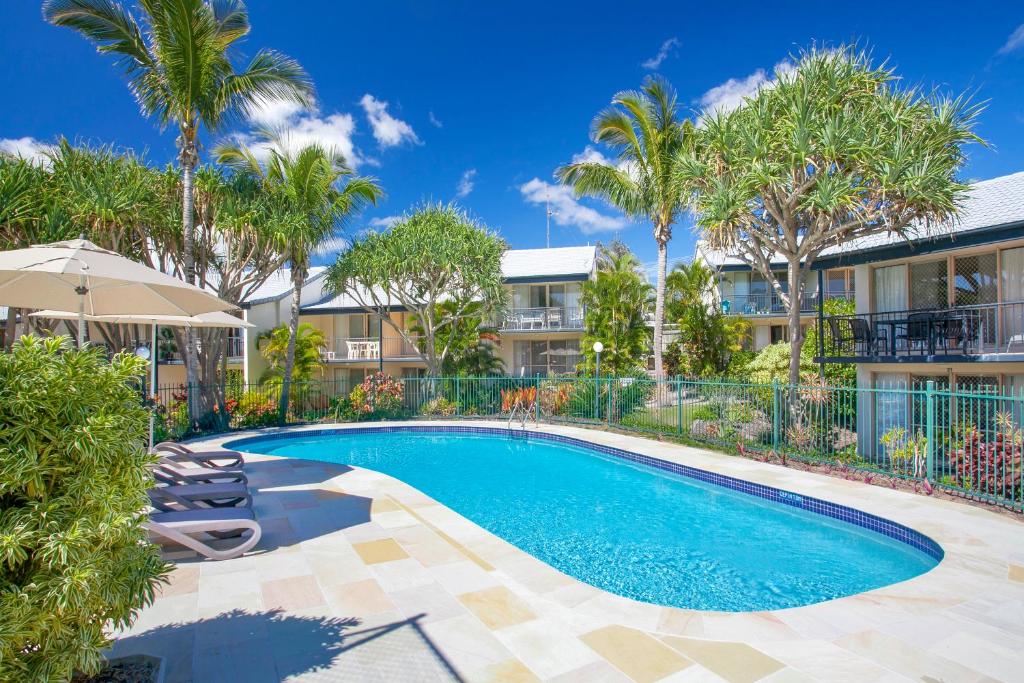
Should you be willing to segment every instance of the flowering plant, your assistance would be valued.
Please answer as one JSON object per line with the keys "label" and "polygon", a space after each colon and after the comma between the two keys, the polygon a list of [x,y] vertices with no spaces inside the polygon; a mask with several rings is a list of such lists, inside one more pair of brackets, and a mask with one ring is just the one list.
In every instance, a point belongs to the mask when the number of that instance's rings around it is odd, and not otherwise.
{"label": "flowering plant", "polygon": [[383,372],[378,372],[366,377],[362,383],[353,388],[349,396],[349,400],[351,408],[357,417],[366,417],[370,416],[384,418],[397,416],[401,411],[404,394],[404,383]]}

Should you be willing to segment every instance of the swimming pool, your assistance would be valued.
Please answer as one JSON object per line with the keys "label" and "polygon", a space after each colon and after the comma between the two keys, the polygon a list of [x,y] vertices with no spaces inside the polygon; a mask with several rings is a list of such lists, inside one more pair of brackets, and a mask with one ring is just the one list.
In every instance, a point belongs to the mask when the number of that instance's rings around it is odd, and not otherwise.
{"label": "swimming pool", "polygon": [[488,530],[565,573],[598,588],[633,599],[661,605],[703,610],[748,611],[796,607],[854,594],[912,578],[935,567],[943,551],[931,539],[892,522],[823,501],[560,436],[530,433],[528,439],[499,429],[419,426],[294,432],[241,439],[227,445],[243,451],[343,463],[379,471],[402,480]]}

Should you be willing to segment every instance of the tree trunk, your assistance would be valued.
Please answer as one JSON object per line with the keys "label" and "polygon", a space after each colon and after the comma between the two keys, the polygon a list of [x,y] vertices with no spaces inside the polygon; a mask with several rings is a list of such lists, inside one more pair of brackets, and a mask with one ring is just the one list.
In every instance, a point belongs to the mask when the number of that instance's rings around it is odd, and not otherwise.
{"label": "tree trunk", "polygon": [[[181,155],[183,171],[182,190],[183,259],[186,283],[195,284],[195,268],[193,230],[193,183],[196,160],[196,151],[193,143],[186,139]],[[185,339],[184,359],[186,371],[188,404],[190,421],[194,422],[199,417],[194,395],[198,386],[198,354],[195,341],[196,337],[193,328],[186,328],[184,333]]]}
{"label": "tree trunk", "polygon": [[9,352],[12,348],[17,332],[17,319],[18,309],[12,306],[8,307],[4,339],[4,349]]}
{"label": "tree trunk", "polygon": [[290,385],[294,368],[295,350],[299,320],[302,285],[305,279],[305,269],[297,267],[293,264],[292,273],[293,292],[290,315],[289,332],[289,337],[283,373],[278,418],[279,424],[284,425],[286,421],[289,399]]}
{"label": "tree trunk", "polygon": [[789,385],[796,385],[800,383],[800,366],[803,337],[801,325],[801,302],[803,290],[803,282],[801,275],[799,262],[790,261],[788,268],[788,280],[789,300],[788,321],[791,350],[789,373]]}
{"label": "tree trunk", "polygon": [[667,241],[663,239],[658,239],[658,269],[656,291],[653,349],[654,353],[654,372],[656,381],[663,377],[663,360],[662,353],[666,281],[667,273]]}

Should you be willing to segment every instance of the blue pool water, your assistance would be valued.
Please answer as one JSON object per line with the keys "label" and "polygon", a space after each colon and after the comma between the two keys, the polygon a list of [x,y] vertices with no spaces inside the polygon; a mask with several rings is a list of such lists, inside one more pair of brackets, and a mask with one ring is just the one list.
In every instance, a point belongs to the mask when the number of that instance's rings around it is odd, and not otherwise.
{"label": "blue pool water", "polygon": [[550,565],[586,583],[626,597],[655,604],[705,610],[746,611],[794,607],[850,595],[908,579],[930,570],[938,561],[914,547],[856,525],[600,453],[587,448],[532,438],[528,440],[501,435],[419,431],[334,434],[247,439],[235,443],[240,450],[348,464],[383,472],[405,482]]}

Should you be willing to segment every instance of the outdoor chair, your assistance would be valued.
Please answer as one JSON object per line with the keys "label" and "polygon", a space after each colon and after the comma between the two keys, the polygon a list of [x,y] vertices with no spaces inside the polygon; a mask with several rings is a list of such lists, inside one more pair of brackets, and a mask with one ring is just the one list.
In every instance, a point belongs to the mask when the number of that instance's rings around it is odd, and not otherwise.
{"label": "outdoor chair", "polygon": [[[142,525],[150,534],[189,548],[211,560],[225,560],[237,557],[254,547],[260,539],[262,533],[261,528],[251,508],[246,507],[236,508],[197,509],[167,512],[153,512]],[[212,547],[211,542],[194,536],[201,534],[222,539],[229,535],[240,537],[247,531],[252,533],[236,546],[223,550]]]}
{"label": "outdoor chair", "polygon": [[935,327],[936,341],[941,343],[943,349],[947,352],[952,348],[958,348],[962,351],[966,350],[967,337],[966,330],[966,319],[960,316],[949,315],[941,318],[936,321]]}
{"label": "outdoor chair", "polygon": [[[848,334],[843,333],[840,323],[843,319],[833,318],[827,318],[831,339],[831,343],[833,354],[842,356],[846,343],[856,341],[852,333]],[[848,323],[847,328],[851,327]]]}
{"label": "outdoor chair", "polygon": [[246,475],[240,470],[226,470],[196,467],[181,467],[175,462],[162,457],[151,469],[154,478],[160,483],[181,485],[192,484],[237,482],[244,484],[249,483]]}
{"label": "outdoor chair", "polygon": [[930,340],[931,327],[933,315],[929,312],[920,312],[918,313],[912,313],[907,316],[906,330],[904,334],[898,334],[896,339],[904,339],[908,350],[922,347],[927,348]]}
{"label": "outdoor chair", "polygon": [[163,511],[171,511],[189,509],[236,507],[252,507],[252,496],[245,484],[237,482],[218,483],[192,484],[183,485],[169,484],[161,484],[151,488],[147,492],[153,506]]}
{"label": "outdoor chair", "polygon": [[182,444],[171,442],[163,442],[155,445],[154,450],[161,453],[170,460],[181,462],[189,462],[198,466],[216,469],[237,469],[242,467],[244,463],[242,455],[237,451],[225,449],[221,449],[202,451],[195,451]]}
{"label": "outdoor chair", "polygon": [[853,317],[848,319],[849,323],[855,350],[859,348],[864,350],[866,354],[873,355],[877,353],[878,341],[883,340],[888,347],[888,341],[884,334],[879,334],[871,329],[871,327],[865,319]]}

